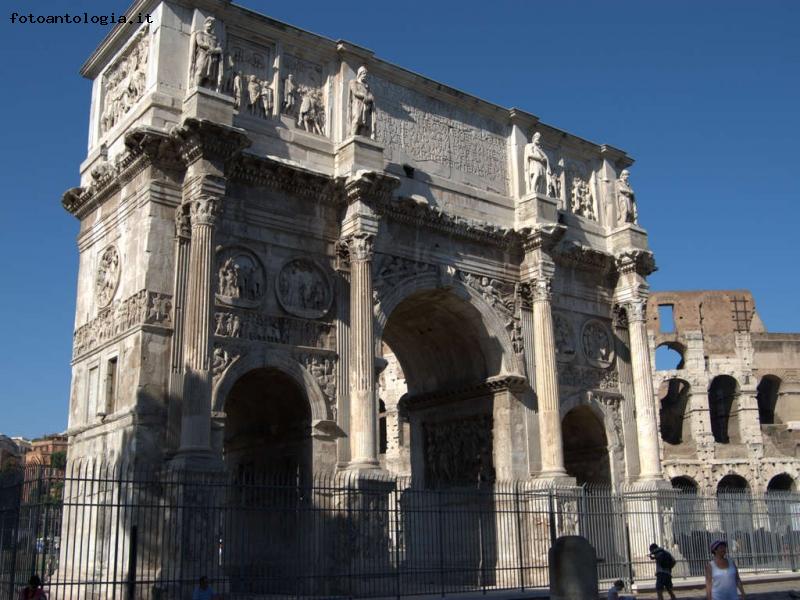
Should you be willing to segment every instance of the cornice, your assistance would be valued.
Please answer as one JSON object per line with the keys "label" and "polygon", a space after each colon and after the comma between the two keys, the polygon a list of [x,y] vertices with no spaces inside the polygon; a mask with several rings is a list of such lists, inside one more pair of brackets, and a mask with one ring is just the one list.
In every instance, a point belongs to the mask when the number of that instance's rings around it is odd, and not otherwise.
{"label": "cornice", "polygon": [[554,223],[550,223],[530,227],[526,227],[518,231],[525,253],[538,250],[542,250],[548,253],[552,250],[567,231],[567,227],[563,225]]}
{"label": "cornice", "polygon": [[520,244],[520,236],[518,232],[512,229],[444,213],[441,209],[418,203],[414,199],[406,197],[399,197],[372,204],[376,213],[397,222],[420,228],[425,228],[448,235],[457,237],[510,250],[517,249]]}
{"label": "cornice", "polygon": [[337,206],[344,203],[344,192],[341,179],[333,178],[269,158],[246,154],[242,154],[236,161],[231,164],[228,171],[229,177],[233,180],[260,187],[265,187],[308,200],[318,201]]}
{"label": "cornice", "polygon": [[140,125],[125,134],[125,152],[118,157],[114,164],[107,162],[100,162],[92,168],[91,175],[93,182],[87,187],[77,187],[67,190],[62,196],[62,205],[68,212],[81,219],[91,209],[107,200],[110,196],[120,190],[122,186],[150,166],[157,165],[162,168],[179,170],[184,167],[179,160],[174,141],[169,135],[156,129]]}
{"label": "cornice", "polygon": [[552,254],[552,258],[559,265],[596,273],[603,275],[609,274],[615,266],[615,257],[606,252],[589,247],[577,241],[572,240],[559,243]]}
{"label": "cornice", "polygon": [[621,275],[635,273],[644,277],[648,276],[657,270],[653,254],[650,250],[634,249],[626,249],[616,254],[615,259],[615,264],[617,272]]}
{"label": "cornice", "polygon": [[401,400],[405,409],[419,409],[454,402],[479,395],[490,394],[502,391],[519,392],[524,390],[527,384],[526,378],[520,375],[511,374],[493,377],[477,384],[449,390],[406,396]]}
{"label": "cornice", "polygon": [[173,130],[170,135],[175,141],[184,162],[188,166],[200,159],[216,160],[227,163],[233,160],[252,143],[244,129],[223,125],[204,119],[186,118],[181,125]]}

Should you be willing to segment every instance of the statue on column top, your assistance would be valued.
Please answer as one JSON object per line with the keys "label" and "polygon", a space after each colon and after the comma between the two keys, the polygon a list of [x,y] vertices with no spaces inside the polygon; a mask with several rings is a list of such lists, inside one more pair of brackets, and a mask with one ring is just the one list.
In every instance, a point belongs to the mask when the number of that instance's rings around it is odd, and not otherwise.
{"label": "statue on column top", "polygon": [[223,53],[214,30],[216,21],[214,17],[209,16],[205,19],[203,29],[192,34],[190,49],[192,82],[197,86],[207,87],[219,92],[221,88],[223,77]]}
{"label": "statue on column top", "polygon": [[617,183],[617,225],[623,225],[626,223],[638,224],[638,213],[635,201],[635,195],[633,190],[629,183],[629,171],[625,168],[621,173]]}
{"label": "statue on column top", "polygon": [[525,169],[528,192],[544,195],[548,194],[548,171],[550,171],[548,159],[541,145],[541,133],[535,132],[531,142],[525,146],[524,155]]}
{"label": "statue on column top", "polygon": [[367,75],[367,70],[365,66],[358,68],[356,79],[350,82],[349,87],[349,96],[351,116],[351,129],[350,134],[354,136],[358,135],[373,138],[375,134],[375,114],[374,97],[366,81]]}

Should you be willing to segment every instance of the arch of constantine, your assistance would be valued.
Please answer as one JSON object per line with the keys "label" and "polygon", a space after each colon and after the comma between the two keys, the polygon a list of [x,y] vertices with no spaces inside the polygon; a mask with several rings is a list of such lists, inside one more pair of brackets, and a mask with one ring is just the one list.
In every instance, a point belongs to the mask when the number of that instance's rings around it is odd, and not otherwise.
{"label": "arch of constantine", "polygon": [[[154,22],[114,28],[85,64],[81,73],[93,81],[88,154],[81,167],[81,185],[64,193],[63,206],[80,221],[78,288],[69,420],[70,462],[97,460],[182,472],[264,473],[308,482],[317,473],[347,472],[360,479],[407,476],[420,488],[459,488],[515,479],[552,487],[594,484],[642,491],[688,485],[712,493],[721,485],[793,490],[799,473],[794,428],[800,384],[800,335],[765,333],[748,292],[649,293],[647,278],[656,268],[646,232],[638,222],[634,161],[621,150],[581,139],[518,109],[502,108],[383,61],[365,48],[302,31],[221,0],[138,2]],[[656,369],[655,357],[667,349],[681,356],[669,369]],[[662,307],[672,311],[673,326],[661,314]]]}

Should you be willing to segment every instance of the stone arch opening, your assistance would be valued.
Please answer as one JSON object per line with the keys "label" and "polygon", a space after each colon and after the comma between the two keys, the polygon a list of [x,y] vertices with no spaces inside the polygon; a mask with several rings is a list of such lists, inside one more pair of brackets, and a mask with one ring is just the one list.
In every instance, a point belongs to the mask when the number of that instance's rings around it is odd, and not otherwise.
{"label": "stone arch opening", "polygon": [[661,344],[656,348],[655,359],[657,371],[668,370],[680,370],[685,368],[685,348],[680,344],[676,342],[666,342]]}
{"label": "stone arch opening", "polygon": [[661,438],[665,442],[674,446],[691,440],[690,414],[687,410],[691,391],[690,384],[684,380],[676,378],[671,378],[661,383],[659,388],[660,408],[659,414],[660,420]]}
{"label": "stone arch opening", "polygon": [[[717,500],[722,531],[729,540],[741,540],[746,536],[748,540],[753,526],[753,515],[749,484],[743,477],[737,474],[729,474],[722,478],[717,485]],[[746,549],[742,548],[738,552],[745,553]]]}
{"label": "stone arch opening", "polygon": [[[313,460],[311,431],[312,407],[300,382],[284,370],[274,367],[259,367],[247,371],[233,382],[224,400],[225,416],[223,436],[223,454],[226,465],[235,482],[228,497],[229,506],[221,531],[221,542],[226,551],[219,557],[226,572],[239,574],[230,581],[233,594],[285,594],[290,592],[291,578],[301,570],[295,559],[309,521],[301,516],[308,504],[309,495],[303,492],[312,484]],[[262,541],[257,544],[241,545],[243,531],[251,539]]]}
{"label": "stone arch opening", "polygon": [[730,375],[719,375],[713,379],[708,391],[708,400],[712,433],[716,442],[724,444],[739,442],[738,409],[736,401],[739,390],[738,382]]}
{"label": "stone arch opening", "polygon": [[606,431],[601,418],[589,406],[583,405],[570,410],[565,416],[562,422],[562,428],[565,468],[568,474],[575,478],[578,485],[589,484],[599,484],[610,485],[612,481]]}
{"label": "stone arch opening", "polygon": [[698,489],[698,485],[691,477],[685,476],[675,476],[671,481],[672,488],[681,492],[693,494],[697,495]]}
{"label": "stone arch opening", "polygon": [[294,378],[277,368],[265,367],[249,371],[235,381],[225,400],[226,419],[224,432],[223,455],[230,472],[245,480],[255,477],[284,478],[296,480],[308,480],[312,472],[311,408],[305,394]]}
{"label": "stone arch opening", "polygon": [[795,491],[795,481],[791,476],[785,473],[781,473],[773,477],[769,482],[767,486],[767,492],[791,492]]}
{"label": "stone arch opening", "polygon": [[[402,375],[405,392],[402,398],[402,413],[410,422],[409,450],[410,472],[431,487],[474,486],[494,480],[493,433],[494,392],[486,382],[505,372],[507,357],[500,335],[507,335],[505,330],[493,331],[491,322],[466,290],[450,288],[433,289],[416,289],[398,302],[388,299],[386,307],[393,307],[385,321],[378,320],[378,329],[382,336],[380,350],[389,365],[382,377],[387,384],[398,385],[396,372]],[[387,439],[387,447],[391,449],[393,441]]]}
{"label": "stone arch opening", "polygon": [[781,379],[773,375],[765,375],[760,381],[757,387],[757,399],[759,414],[759,420],[761,425],[769,425],[783,422],[778,413],[778,402]]}

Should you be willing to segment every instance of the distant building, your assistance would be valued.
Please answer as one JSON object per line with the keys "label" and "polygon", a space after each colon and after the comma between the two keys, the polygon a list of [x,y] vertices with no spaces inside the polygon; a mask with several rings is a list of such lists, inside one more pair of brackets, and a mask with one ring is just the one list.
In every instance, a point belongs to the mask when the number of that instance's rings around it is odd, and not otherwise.
{"label": "distant building", "polygon": [[15,442],[8,436],[0,434],[0,472],[10,468],[12,468],[20,464],[22,459],[20,450]]}
{"label": "distant building", "polygon": [[30,450],[24,455],[24,465],[31,465],[39,464],[43,465],[50,465],[52,454],[59,452],[66,452],[68,447],[68,439],[66,435],[56,434],[51,434],[32,441]]}

